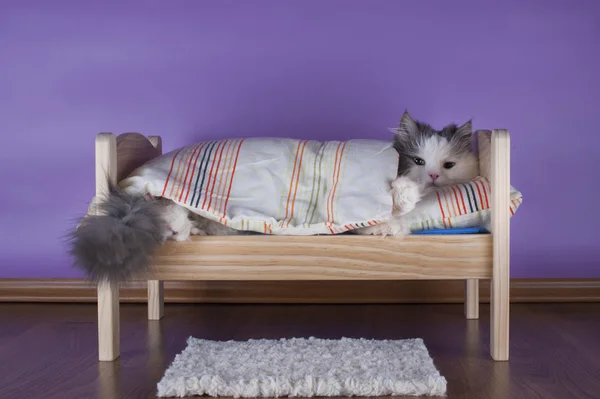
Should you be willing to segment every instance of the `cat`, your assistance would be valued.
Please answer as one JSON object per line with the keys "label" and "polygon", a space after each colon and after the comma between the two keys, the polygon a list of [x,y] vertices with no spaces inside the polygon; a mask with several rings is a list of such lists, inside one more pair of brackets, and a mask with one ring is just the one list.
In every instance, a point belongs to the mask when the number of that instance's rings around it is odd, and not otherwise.
{"label": "cat", "polygon": [[[69,235],[71,253],[76,267],[84,271],[89,278],[95,281],[126,281],[130,276],[148,272],[152,253],[167,240],[186,241],[193,235],[244,235],[261,233],[237,230],[198,215],[168,199],[160,198],[149,200],[141,195],[130,195],[117,186],[111,185],[108,196],[98,205],[102,214],[88,216],[81,221],[77,229]],[[354,234],[392,236],[406,235],[411,232],[404,216],[414,209],[420,199],[435,188],[472,180],[478,173],[478,161],[471,149],[472,126],[470,120],[459,127],[454,124],[448,125],[438,131],[425,123],[414,120],[406,111],[402,117],[398,128],[391,129],[394,134],[393,145],[399,155],[397,178],[390,184],[394,205],[393,217],[388,221],[372,226],[355,230]]]}
{"label": "cat", "polygon": [[437,131],[428,124],[414,120],[406,110],[400,120],[399,127],[390,129],[394,135],[393,145],[399,155],[398,176],[392,183],[392,192],[394,207],[393,217],[388,221],[356,230],[356,234],[368,235],[395,236],[402,236],[410,234],[410,227],[405,216],[414,209],[419,200],[424,196],[432,192],[437,188],[472,181],[479,173],[479,165],[478,158],[472,149],[472,122],[468,121],[462,125],[450,124]]}

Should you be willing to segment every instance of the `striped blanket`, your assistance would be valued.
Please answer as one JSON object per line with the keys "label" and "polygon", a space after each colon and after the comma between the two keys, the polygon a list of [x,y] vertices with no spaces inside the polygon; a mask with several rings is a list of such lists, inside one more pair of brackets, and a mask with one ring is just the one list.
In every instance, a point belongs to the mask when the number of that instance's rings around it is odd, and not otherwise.
{"label": "striped blanket", "polygon": [[236,229],[271,234],[305,235],[324,234],[335,234],[378,223],[391,217],[392,208],[391,181],[396,177],[398,157],[390,142],[377,140],[319,141],[271,138],[247,138],[198,143],[175,150],[153,160],[134,171],[129,177],[120,182],[120,186],[130,192],[168,198],[198,214]]}

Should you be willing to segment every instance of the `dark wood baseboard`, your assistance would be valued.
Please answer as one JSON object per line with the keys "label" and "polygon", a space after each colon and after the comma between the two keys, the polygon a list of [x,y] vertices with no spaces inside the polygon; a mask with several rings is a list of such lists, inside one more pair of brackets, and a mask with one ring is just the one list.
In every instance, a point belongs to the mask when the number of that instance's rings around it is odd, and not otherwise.
{"label": "dark wood baseboard", "polygon": [[[367,281],[363,282],[351,281],[311,281],[261,282],[201,281],[165,282],[165,301],[169,303],[462,303],[464,299],[464,282],[453,280],[438,280],[434,281]],[[83,303],[96,301],[95,285],[81,279],[0,279],[0,302],[68,302]],[[600,279],[511,279],[511,303],[533,302],[600,302]],[[120,291],[121,302],[146,302],[146,284],[142,282],[132,282],[123,286]],[[481,280],[480,285],[480,299],[482,303],[489,302],[489,280]]]}

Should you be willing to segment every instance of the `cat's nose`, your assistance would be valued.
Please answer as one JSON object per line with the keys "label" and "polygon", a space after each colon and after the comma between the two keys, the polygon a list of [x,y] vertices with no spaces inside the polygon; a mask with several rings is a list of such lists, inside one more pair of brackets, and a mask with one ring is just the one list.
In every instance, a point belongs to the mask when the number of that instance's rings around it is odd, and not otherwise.
{"label": "cat's nose", "polygon": [[436,182],[434,181],[438,178],[439,178],[440,175],[438,174],[433,173],[429,173],[430,178],[431,176],[432,181]]}

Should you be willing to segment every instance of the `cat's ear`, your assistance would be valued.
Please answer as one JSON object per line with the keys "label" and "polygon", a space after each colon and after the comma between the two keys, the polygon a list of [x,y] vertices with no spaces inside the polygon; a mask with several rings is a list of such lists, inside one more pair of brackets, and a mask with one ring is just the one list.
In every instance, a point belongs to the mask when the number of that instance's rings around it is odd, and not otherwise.
{"label": "cat's ear", "polygon": [[455,133],[455,137],[460,140],[461,139],[470,139],[472,135],[472,121],[470,120],[465,123],[457,128]]}
{"label": "cat's ear", "polygon": [[394,129],[389,129],[394,133],[395,133],[398,139],[407,139],[415,136],[418,132],[418,128],[417,123],[413,120],[408,111],[405,111],[402,116],[398,128]]}

